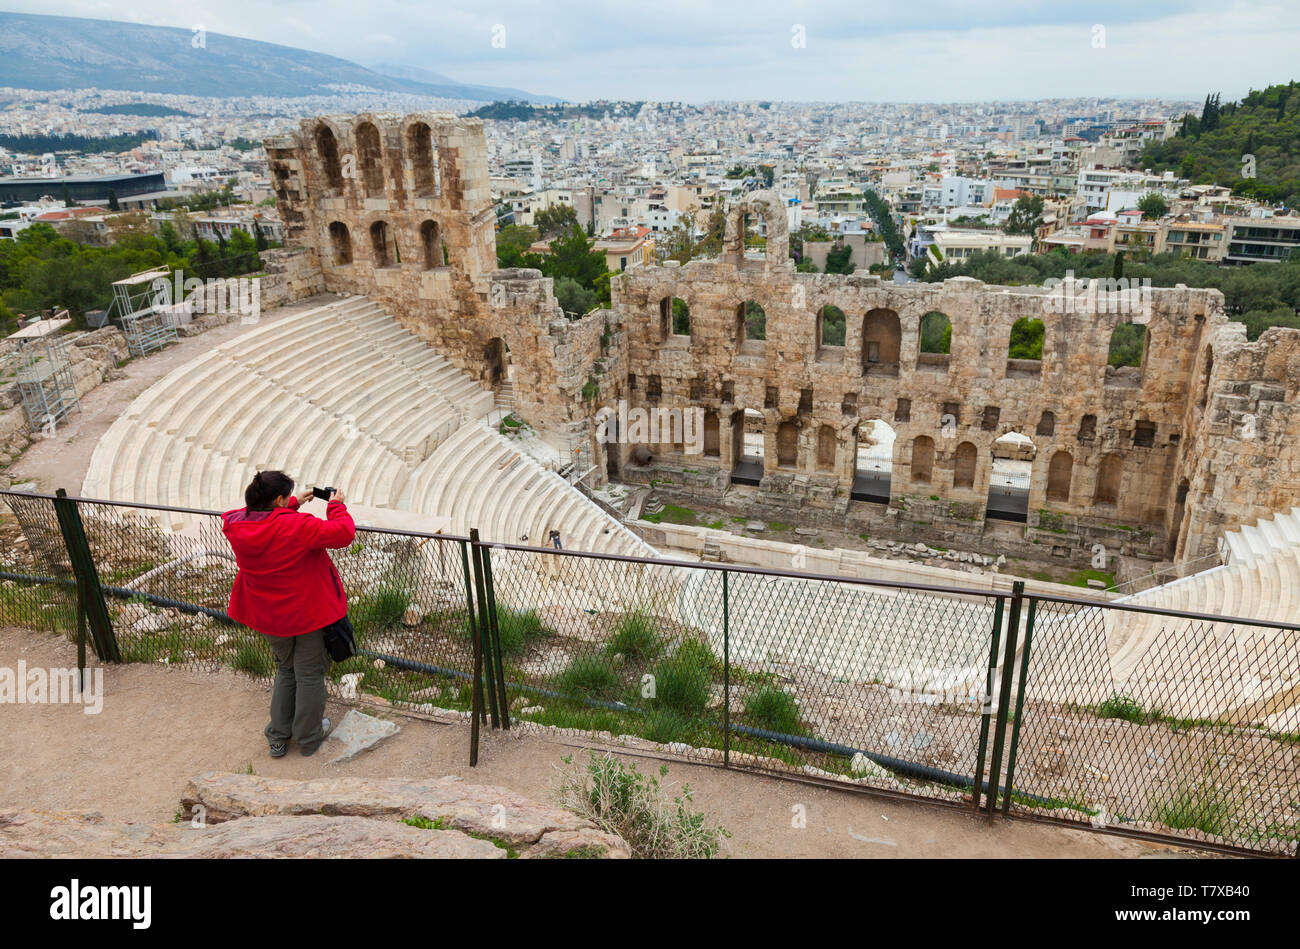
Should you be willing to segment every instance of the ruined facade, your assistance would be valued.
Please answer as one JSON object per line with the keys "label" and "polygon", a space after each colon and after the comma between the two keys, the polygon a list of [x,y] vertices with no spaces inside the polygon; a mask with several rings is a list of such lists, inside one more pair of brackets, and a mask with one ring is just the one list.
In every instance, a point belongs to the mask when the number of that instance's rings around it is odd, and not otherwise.
{"label": "ruined facade", "polygon": [[[516,411],[556,444],[577,450],[583,469],[705,498],[851,530],[885,531],[899,537],[978,544],[988,514],[994,455],[1030,461],[1023,551],[1084,562],[1094,544],[1138,556],[1191,560],[1212,554],[1221,530],[1300,502],[1300,332],[1274,329],[1253,344],[1224,314],[1218,290],[1152,289],[1137,311],[1062,308],[1045,288],[989,286],[963,277],[936,284],[894,284],[873,276],[798,274],[789,259],[784,204],[775,193],[759,193],[730,211],[722,255],[684,265],[637,266],[611,280],[613,307],[568,321],[538,271],[497,271],[484,139],[479,121],[425,114],[309,118],[296,134],[266,142],[288,241],[320,272],[323,289],[373,296],[456,364],[494,388],[512,377]],[[702,453],[687,454],[685,442],[639,446],[599,440],[594,420],[624,400],[631,406],[703,411]],[[885,502],[862,495],[858,449],[872,420],[885,421],[895,433]],[[1117,370],[1106,366],[1112,331],[1127,321],[1146,325],[1141,367]],[[1013,331],[1019,321],[1042,321],[1042,359],[1010,359]],[[952,330],[948,354],[923,350],[921,326],[940,313]],[[745,254],[746,227],[761,218],[767,235],[763,255]],[[759,452],[746,449],[745,431],[762,438],[761,472],[736,481],[744,457],[755,468]],[[1029,440],[1009,447],[998,439],[1014,431]]]}

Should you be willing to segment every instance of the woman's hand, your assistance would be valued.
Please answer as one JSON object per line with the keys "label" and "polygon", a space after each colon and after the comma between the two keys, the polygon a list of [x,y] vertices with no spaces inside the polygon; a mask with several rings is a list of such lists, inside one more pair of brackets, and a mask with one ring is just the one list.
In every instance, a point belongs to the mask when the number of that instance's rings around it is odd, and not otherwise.
{"label": "woman's hand", "polygon": [[297,498],[299,504],[304,504],[312,499],[313,495],[313,492],[310,488],[298,493]]}
{"label": "woman's hand", "polygon": [[336,501],[343,502],[345,499],[342,490],[334,490],[329,499],[331,501]]}

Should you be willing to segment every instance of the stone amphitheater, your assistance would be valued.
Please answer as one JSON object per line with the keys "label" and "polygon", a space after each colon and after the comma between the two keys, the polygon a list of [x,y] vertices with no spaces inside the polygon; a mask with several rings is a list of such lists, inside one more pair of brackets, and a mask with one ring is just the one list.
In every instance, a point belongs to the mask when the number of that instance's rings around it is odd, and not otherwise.
{"label": "stone amphitheater", "polygon": [[[336,484],[364,508],[444,519],[450,534],[477,528],[488,541],[540,545],[557,528],[569,549],[659,558],[658,550],[572,483],[672,484],[671,493],[907,540],[983,543],[996,441],[1012,432],[1029,443],[1027,515],[1010,549],[1051,553],[1082,567],[1097,544],[1135,558],[1187,567],[1185,577],[1120,599],[1122,603],[1294,623],[1300,587],[1300,332],[1273,328],[1252,344],[1223,312],[1220,293],[1183,287],[1154,291],[1141,370],[1120,375],[1106,370],[1106,340],[1124,316],[1104,315],[1099,326],[1045,309],[1043,289],[991,287],[967,279],[898,287],[873,277],[796,274],[785,256],[785,217],[775,194],[755,194],[730,214],[722,258],[677,266],[638,266],[612,279],[613,306],[569,320],[540,272],[497,270],[484,138],[480,121],[427,113],[320,117],[266,144],[289,246],[268,269],[294,300],[333,294],[318,306],[247,332],[170,373],[135,400],[97,445],[82,495],[213,510],[231,506],[254,469],[283,467],[303,484]],[[736,574],[731,633],[736,659],[793,664],[825,676],[900,684],[920,670],[936,691],[978,692],[987,658],[991,579],[953,572],[946,580],[970,595],[920,595],[880,587]],[[1300,672],[1268,665],[1260,646],[1297,633],[1084,606],[1040,614],[1031,697],[1099,701],[1118,689],[1188,718],[1230,706],[1232,720],[1300,731]],[[505,550],[493,565],[516,574],[507,594],[534,608],[568,601],[578,585],[594,606],[648,606],[714,638],[721,634],[715,574],[631,563],[602,572],[545,570],[541,556]],[[619,402],[704,409],[704,454],[692,457],[673,444],[638,447],[598,439],[596,417]],[[895,433],[889,504],[854,498],[861,427],[885,419]],[[1006,353],[1011,323],[1030,314],[1048,323],[1042,360],[1009,360]],[[919,319],[932,311],[947,313],[954,331],[951,358],[919,352]],[[830,303],[851,314],[842,346],[822,345],[822,311]],[[753,260],[743,250],[744,214],[766,224],[767,257]],[[744,337],[747,300],[763,301],[766,339]],[[762,457],[746,456],[745,412],[761,415]],[[689,336],[671,330],[664,301],[690,303]],[[507,412],[528,424],[543,452],[503,432]],[[757,486],[731,476],[747,460],[762,467]],[[1239,678],[1221,682],[1224,654],[1234,655]],[[183,533],[187,517],[161,514],[167,529]],[[1104,676],[1084,660],[1099,648]],[[944,418],[957,435],[938,438]]]}

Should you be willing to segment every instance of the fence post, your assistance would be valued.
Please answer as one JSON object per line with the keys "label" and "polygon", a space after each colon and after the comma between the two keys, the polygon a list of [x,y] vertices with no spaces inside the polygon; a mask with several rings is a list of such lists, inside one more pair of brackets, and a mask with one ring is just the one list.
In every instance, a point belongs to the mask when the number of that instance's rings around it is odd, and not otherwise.
{"label": "fence post", "polygon": [[[1024,585],[1023,581],[1014,581],[1006,634],[996,723],[994,729],[994,739],[989,772],[990,793],[987,800],[987,811],[991,821],[997,808],[997,797],[1011,694],[1012,682],[1014,675],[1015,653],[1018,641],[1019,623],[1022,606]],[[1004,802],[1010,794],[1009,784],[1004,791]]]}
{"label": "fence post", "polygon": [[999,596],[996,601],[991,634],[991,643],[986,674],[978,749],[972,796],[973,811],[979,812],[982,785],[986,764],[987,741],[990,728],[990,715],[993,681],[996,665],[1003,613],[1003,598]]}
{"label": "fence post", "polygon": [[494,671],[484,572],[482,564],[482,549],[479,538],[478,530],[474,528],[469,531],[473,558],[475,587],[478,604],[478,647],[483,666],[475,669],[476,683],[480,677],[486,680],[486,693],[492,727],[499,728],[498,702],[496,692],[496,676]]}
{"label": "fence post", "polygon": [[466,621],[469,625],[473,657],[471,683],[471,710],[470,767],[477,765],[480,716],[483,712],[482,705],[481,672],[481,654],[473,591],[473,581],[467,543],[461,540],[460,544],[467,605],[467,614]]}
{"label": "fence post", "polygon": [[488,632],[490,637],[495,675],[495,690],[498,697],[499,712],[501,727],[506,730],[510,728],[508,701],[504,676],[504,668],[496,607],[490,552],[490,547],[481,547],[481,559],[485,582],[486,602],[489,620]]}
{"label": "fence post", "polygon": [[723,569],[722,574],[723,602],[724,666],[723,738],[724,742],[724,768],[729,768],[730,734],[729,712],[730,708],[730,678],[729,633],[729,571]]}
{"label": "fence post", "polygon": [[1007,791],[1004,797],[1002,812],[1004,816],[1008,813],[1013,784],[1014,770],[1023,711],[1037,602],[1036,598],[1031,597],[1029,601],[1020,673],[1014,717],[1012,721],[1012,733],[1009,748],[1006,783]]}
{"label": "fence post", "polygon": [[88,623],[95,651],[101,661],[118,663],[122,660],[91,552],[75,500],[68,498],[65,489],[59,488],[54,503],[56,516],[69,558],[69,562],[76,581],[78,612]]}

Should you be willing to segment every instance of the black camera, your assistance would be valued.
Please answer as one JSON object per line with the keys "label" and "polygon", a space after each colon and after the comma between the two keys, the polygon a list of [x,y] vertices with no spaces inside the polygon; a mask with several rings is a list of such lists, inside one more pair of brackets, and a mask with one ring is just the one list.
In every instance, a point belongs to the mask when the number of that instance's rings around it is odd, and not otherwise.
{"label": "black camera", "polygon": [[314,497],[327,501],[335,493],[335,489],[332,487],[313,487],[312,492]]}

